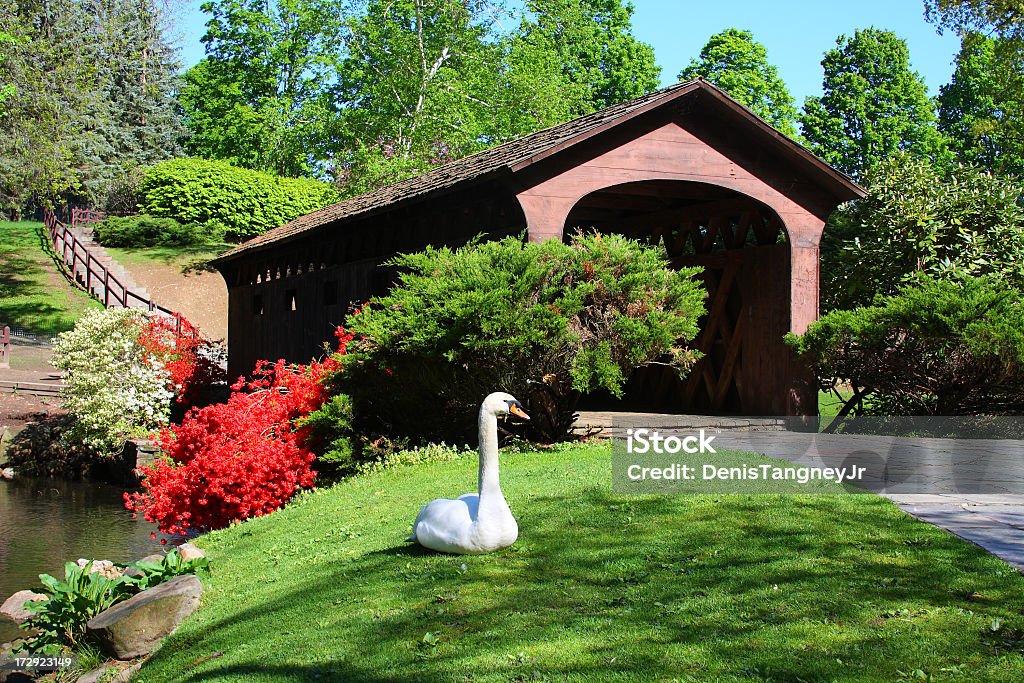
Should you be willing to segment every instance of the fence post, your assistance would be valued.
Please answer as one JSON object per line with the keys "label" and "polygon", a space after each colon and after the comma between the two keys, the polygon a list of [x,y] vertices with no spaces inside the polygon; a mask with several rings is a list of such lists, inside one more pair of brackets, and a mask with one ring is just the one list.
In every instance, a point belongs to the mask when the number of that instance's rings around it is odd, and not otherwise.
{"label": "fence post", "polygon": [[10,368],[10,359],[11,343],[10,345],[11,334],[10,327],[5,325],[1,331],[0,329],[0,368]]}
{"label": "fence post", "polygon": [[103,271],[104,275],[104,307],[109,308],[110,285],[109,283],[110,279],[110,275],[109,270],[104,267]]}

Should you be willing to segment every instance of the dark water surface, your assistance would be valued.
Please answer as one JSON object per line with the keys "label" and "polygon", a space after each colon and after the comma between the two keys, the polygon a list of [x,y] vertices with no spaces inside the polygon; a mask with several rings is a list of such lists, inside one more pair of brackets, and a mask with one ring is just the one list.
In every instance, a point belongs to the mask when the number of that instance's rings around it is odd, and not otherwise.
{"label": "dark water surface", "polygon": [[[156,526],[141,519],[133,519],[123,506],[122,489],[100,483],[37,479],[17,479],[13,481],[0,481],[0,602],[18,590],[42,588],[37,575],[47,573],[63,579],[63,563],[81,558],[110,560],[116,563],[128,563],[160,550],[161,545],[150,537]],[[0,643],[19,637],[19,629],[6,619],[0,618]]]}

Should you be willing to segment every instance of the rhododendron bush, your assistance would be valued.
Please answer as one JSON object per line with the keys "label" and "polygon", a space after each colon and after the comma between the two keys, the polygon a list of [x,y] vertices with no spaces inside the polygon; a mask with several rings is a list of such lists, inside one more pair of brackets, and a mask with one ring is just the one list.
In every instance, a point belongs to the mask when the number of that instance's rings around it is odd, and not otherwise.
{"label": "rhododendron bush", "polygon": [[[299,489],[311,486],[315,479],[313,442],[309,428],[295,424],[321,407],[329,397],[322,378],[338,369],[338,361],[333,357],[305,365],[290,365],[281,360],[273,364],[261,360],[251,380],[234,383],[228,402],[189,410],[180,425],[162,429],[158,441],[164,456],[152,466],[141,468],[143,491],[125,495],[126,507],[158,525],[162,533],[173,534],[226,527],[229,523],[267,514],[283,506]],[[339,331],[339,353],[343,354],[348,337]]]}

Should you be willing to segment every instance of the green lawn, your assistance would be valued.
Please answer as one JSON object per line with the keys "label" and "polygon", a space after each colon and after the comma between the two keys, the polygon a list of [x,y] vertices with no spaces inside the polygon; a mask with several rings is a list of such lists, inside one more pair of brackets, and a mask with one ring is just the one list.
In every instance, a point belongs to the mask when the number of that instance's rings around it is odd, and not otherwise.
{"label": "green lawn", "polygon": [[50,336],[73,327],[75,320],[88,308],[102,306],[84,292],[73,287],[58,273],[48,250],[49,246],[41,223],[27,222],[0,222],[0,323],[22,328],[35,335]]}
{"label": "green lawn", "polygon": [[819,404],[818,402],[820,420],[826,425],[837,415],[842,408],[845,402],[853,392],[845,389],[841,391],[841,396],[837,396],[833,393],[829,393],[819,390],[818,394]]}
{"label": "green lawn", "polygon": [[476,486],[475,459],[395,469],[309,493],[283,511],[199,538],[214,563],[201,608],[142,670],[139,681],[776,681],[1019,681],[1024,679],[1024,578],[1000,560],[933,527],[915,521],[887,501],[873,496],[617,496],[610,491],[610,447],[589,445],[554,452],[503,455],[503,485],[522,532],[515,547],[485,557],[438,556],[402,542],[419,507],[434,497],[457,495]]}
{"label": "green lawn", "polygon": [[186,247],[171,247],[167,246],[134,248],[117,248],[107,247],[106,251],[121,264],[126,266],[169,265],[180,267],[183,272],[191,270],[203,269],[208,261],[220,255],[236,245],[225,243],[213,243]]}

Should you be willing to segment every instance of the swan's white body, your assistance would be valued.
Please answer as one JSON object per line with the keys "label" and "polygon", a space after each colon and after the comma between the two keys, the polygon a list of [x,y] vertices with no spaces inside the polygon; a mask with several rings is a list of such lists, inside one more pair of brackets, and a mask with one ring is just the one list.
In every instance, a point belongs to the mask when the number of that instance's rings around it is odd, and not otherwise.
{"label": "swan's white body", "polygon": [[499,479],[497,416],[509,414],[509,401],[518,406],[518,402],[508,394],[494,392],[485,399],[479,413],[479,460],[478,493],[468,493],[456,499],[437,499],[424,506],[416,518],[410,539],[436,551],[459,554],[473,554],[486,553],[512,545],[518,538],[518,526],[501,491]]}

